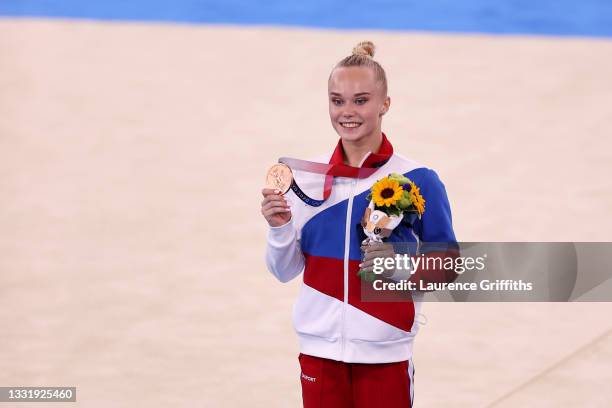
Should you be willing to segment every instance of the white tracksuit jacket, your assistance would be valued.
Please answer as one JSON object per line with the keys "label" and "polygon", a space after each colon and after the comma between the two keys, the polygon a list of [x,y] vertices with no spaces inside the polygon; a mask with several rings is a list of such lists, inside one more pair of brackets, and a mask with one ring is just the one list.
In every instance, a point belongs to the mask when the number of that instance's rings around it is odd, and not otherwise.
{"label": "white tracksuit jacket", "polygon": [[[319,207],[307,206],[290,189],[286,196],[292,203],[292,218],[287,224],[269,229],[266,257],[267,268],[282,282],[287,282],[304,271],[302,287],[293,311],[293,322],[300,341],[300,351],[304,354],[346,362],[363,363],[382,363],[402,361],[411,359],[414,337],[419,329],[414,317],[420,312],[422,295],[413,295],[413,302],[365,302],[360,299],[360,279],[357,275],[361,258],[360,244],[365,237],[360,222],[368,203],[366,197],[375,182],[393,172],[403,174],[415,182],[426,202],[423,216],[412,223],[403,223],[394,229],[388,242],[456,242],[452,224],[450,208],[444,186],[434,171],[394,153],[385,135],[378,156],[386,157],[382,165],[370,177],[363,179],[335,177],[330,197]],[[303,173],[295,178],[305,192],[309,186],[321,188],[321,176]],[[342,149],[340,141],[333,154],[317,159],[321,162],[342,163]]]}

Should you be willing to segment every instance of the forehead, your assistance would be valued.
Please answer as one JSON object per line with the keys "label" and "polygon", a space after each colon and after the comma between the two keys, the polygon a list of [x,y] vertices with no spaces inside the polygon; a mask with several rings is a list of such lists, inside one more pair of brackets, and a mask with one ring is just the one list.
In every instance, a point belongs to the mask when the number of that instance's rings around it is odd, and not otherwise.
{"label": "forehead", "polygon": [[360,66],[356,67],[339,67],[333,70],[328,83],[328,91],[338,93],[344,95],[352,95],[357,93],[368,92],[373,93],[380,87],[380,83],[376,79],[374,72],[371,68]]}

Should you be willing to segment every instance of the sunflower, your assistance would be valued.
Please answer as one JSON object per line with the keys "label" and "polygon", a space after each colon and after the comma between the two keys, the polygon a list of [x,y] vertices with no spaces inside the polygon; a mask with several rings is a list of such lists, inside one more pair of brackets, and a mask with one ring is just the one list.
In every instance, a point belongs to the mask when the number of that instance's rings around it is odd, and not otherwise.
{"label": "sunflower", "polygon": [[381,207],[385,206],[389,207],[396,204],[403,196],[403,190],[398,181],[390,179],[388,176],[375,183],[372,187],[372,198],[376,206]]}
{"label": "sunflower", "polygon": [[419,189],[414,182],[410,181],[410,193],[412,201],[412,203],[417,211],[417,212],[419,214],[419,218],[424,212],[425,208],[425,200],[420,193]]}

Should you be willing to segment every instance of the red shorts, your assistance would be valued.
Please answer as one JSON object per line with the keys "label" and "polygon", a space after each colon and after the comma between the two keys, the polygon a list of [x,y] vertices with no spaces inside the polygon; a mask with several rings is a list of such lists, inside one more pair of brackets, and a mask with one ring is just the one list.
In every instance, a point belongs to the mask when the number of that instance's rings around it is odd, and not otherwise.
{"label": "red shorts", "polygon": [[413,395],[414,369],[411,361],[375,364],[348,363],[300,354],[301,378],[303,404],[304,408],[412,408]]}

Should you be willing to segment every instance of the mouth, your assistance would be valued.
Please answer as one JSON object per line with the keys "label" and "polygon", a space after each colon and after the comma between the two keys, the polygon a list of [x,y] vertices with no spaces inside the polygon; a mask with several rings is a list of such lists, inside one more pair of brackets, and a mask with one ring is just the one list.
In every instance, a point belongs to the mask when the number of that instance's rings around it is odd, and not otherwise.
{"label": "mouth", "polygon": [[358,128],[363,123],[359,122],[340,122],[340,125],[344,128]]}

